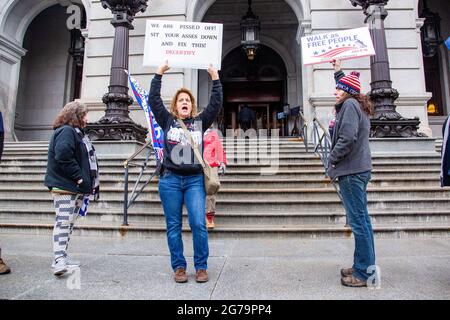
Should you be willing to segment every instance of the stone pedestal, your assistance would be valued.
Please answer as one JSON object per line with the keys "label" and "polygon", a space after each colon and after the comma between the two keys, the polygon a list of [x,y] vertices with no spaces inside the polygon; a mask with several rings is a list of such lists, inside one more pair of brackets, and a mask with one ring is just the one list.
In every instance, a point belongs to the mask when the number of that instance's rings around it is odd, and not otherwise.
{"label": "stone pedestal", "polygon": [[[118,158],[124,160],[128,158],[138,150],[145,144],[137,140],[119,141],[104,141],[98,140],[93,142],[95,148],[97,156],[101,158],[105,158],[109,157],[117,159]],[[145,151],[142,152],[145,154]]]}
{"label": "stone pedestal", "polygon": [[437,155],[435,144],[435,138],[424,138],[419,137],[415,138],[370,138],[370,147],[372,155],[416,155],[420,156],[425,155]]}

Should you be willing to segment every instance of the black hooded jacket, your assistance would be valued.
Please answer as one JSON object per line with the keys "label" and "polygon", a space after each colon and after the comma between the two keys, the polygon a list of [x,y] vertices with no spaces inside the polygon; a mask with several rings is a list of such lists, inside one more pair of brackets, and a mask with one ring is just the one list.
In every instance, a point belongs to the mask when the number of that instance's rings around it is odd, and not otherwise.
{"label": "black hooded jacket", "polygon": [[[49,189],[53,188],[57,188],[79,194],[91,194],[93,185],[90,171],[90,167],[88,153],[85,145],[83,142],[83,136],[76,131],[72,126],[65,125],[55,130],[50,140],[48,152],[48,156],[47,169],[44,183]],[[81,178],[84,181],[79,185],[76,184]]]}

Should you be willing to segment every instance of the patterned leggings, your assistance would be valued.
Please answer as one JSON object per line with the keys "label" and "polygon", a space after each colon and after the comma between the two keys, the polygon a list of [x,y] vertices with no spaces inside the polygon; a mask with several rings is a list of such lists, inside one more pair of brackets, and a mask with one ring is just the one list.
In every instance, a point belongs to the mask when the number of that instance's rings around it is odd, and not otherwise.
{"label": "patterned leggings", "polygon": [[60,194],[52,193],[53,197],[56,215],[55,223],[53,233],[53,247],[55,262],[59,259],[67,256],[67,250],[69,241],[73,230],[74,224],[79,215],[79,211],[83,202],[83,194]]}

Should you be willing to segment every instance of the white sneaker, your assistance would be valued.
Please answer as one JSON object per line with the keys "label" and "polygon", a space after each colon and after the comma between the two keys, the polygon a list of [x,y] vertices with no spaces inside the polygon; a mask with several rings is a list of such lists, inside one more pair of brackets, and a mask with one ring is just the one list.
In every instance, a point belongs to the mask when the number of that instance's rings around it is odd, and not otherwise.
{"label": "white sneaker", "polygon": [[[68,256],[67,255],[65,259],[67,267],[79,267],[81,264],[82,263],[76,260],[74,260],[70,257]],[[52,268],[55,268],[56,264],[55,261],[53,261],[52,266]]]}
{"label": "white sneaker", "polygon": [[68,271],[68,267],[67,266],[66,261],[64,258],[60,258],[55,264],[54,262],[54,268],[53,272],[55,276],[61,276],[64,274]]}

